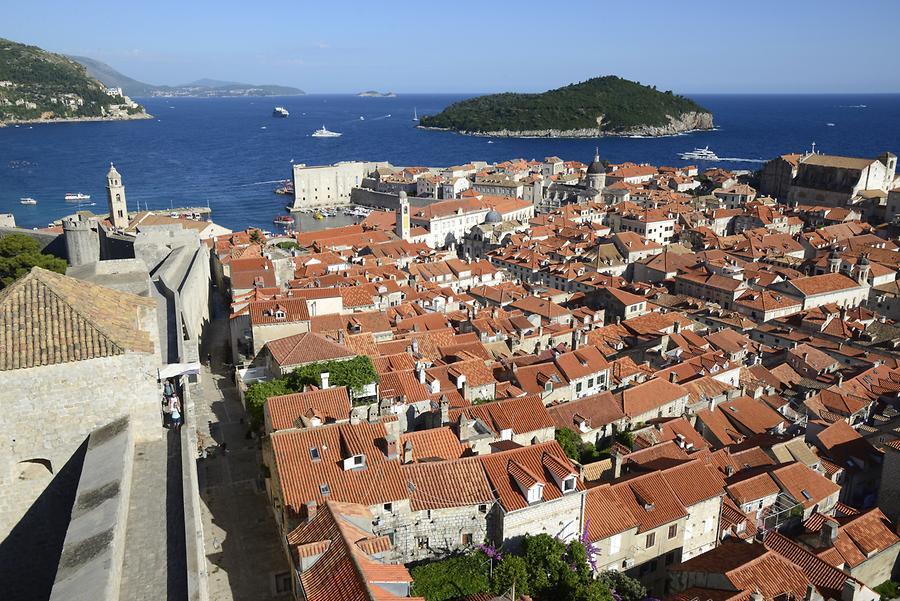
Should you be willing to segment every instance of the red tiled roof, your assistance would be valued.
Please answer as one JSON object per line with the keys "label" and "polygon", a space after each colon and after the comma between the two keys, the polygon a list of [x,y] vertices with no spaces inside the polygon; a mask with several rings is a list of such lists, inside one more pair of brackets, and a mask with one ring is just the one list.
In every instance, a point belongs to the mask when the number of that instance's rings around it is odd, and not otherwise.
{"label": "red tiled roof", "polygon": [[297,420],[302,416],[316,416],[324,423],[348,419],[351,406],[347,388],[341,386],[331,388],[271,397],[266,401],[265,408],[270,417],[273,430],[278,430],[296,427]]}
{"label": "red tiled roof", "polygon": [[343,345],[329,340],[323,336],[310,332],[295,335],[270,341],[266,344],[274,360],[282,367],[286,366],[301,365],[322,361],[353,358],[357,355],[350,349]]}

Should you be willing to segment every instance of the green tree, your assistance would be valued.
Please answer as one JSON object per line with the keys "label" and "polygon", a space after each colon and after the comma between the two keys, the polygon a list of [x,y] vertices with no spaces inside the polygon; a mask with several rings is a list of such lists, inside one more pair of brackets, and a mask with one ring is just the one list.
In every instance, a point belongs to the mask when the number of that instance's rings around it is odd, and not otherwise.
{"label": "green tree", "polygon": [[574,461],[580,461],[582,440],[574,431],[568,428],[560,428],[555,430],[555,438],[567,456]]}
{"label": "green tree", "polygon": [[620,431],[615,434],[615,440],[619,443],[629,448],[629,449],[633,449],[634,443],[634,434],[629,431]]}
{"label": "green tree", "polygon": [[321,375],[324,371],[329,373],[329,383],[335,386],[345,386],[352,391],[354,396],[361,394],[363,387],[378,381],[378,374],[368,356],[361,355],[349,360],[339,360],[319,362],[297,368],[286,377],[288,387],[295,391],[303,390],[304,386],[310,384],[318,386],[321,382]]}
{"label": "green tree", "polygon": [[429,601],[444,601],[490,591],[491,587],[488,577],[486,558],[482,553],[477,552],[415,566],[409,571],[414,581],[413,588],[413,595],[425,597]]}
{"label": "green tree", "polygon": [[66,273],[67,264],[65,260],[41,252],[41,248],[38,242],[24,234],[11,234],[0,239],[0,289],[4,288],[20,277],[24,276],[35,266],[50,270],[59,273]]}
{"label": "green tree", "polygon": [[502,561],[493,569],[493,592],[498,595],[504,594],[515,585],[515,590],[517,595],[531,595],[529,572],[527,562],[523,557],[515,555],[506,555]]}
{"label": "green tree", "polygon": [[561,542],[547,534],[541,534],[534,536],[526,536],[522,545],[522,554],[528,566],[530,589],[539,598],[552,594],[559,583],[560,576],[568,567],[563,560],[565,548]]}
{"label": "green tree", "polygon": [[602,573],[598,576],[597,580],[605,585],[610,591],[614,591],[621,601],[641,601],[647,597],[647,590],[639,581],[615,570],[610,570]]}
{"label": "green tree", "polygon": [[245,394],[245,399],[251,420],[251,424],[254,428],[258,428],[263,424],[264,414],[264,406],[267,399],[273,397],[297,391],[289,388],[285,379],[279,378],[272,380],[252,383],[248,388]]}

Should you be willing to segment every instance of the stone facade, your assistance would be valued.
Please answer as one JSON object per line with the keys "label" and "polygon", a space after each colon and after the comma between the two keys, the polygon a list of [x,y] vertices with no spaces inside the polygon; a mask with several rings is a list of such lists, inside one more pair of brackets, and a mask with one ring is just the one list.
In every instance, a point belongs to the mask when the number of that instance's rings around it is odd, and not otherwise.
{"label": "stone facade", "polygon": [[490,524],[488,533],[491,540],[497,544],[503,543],[505,547],[515,550],[526,535],[548,534],[563,541],[567,542],[579,536],[582,531],[582,517],[584,513],[584,491],[575,491],[550,501],[542,501],[522,509],[506,512],[498,505],[491,512],[489,520]]}
{"label": "stone facade", "polygon": [[123,355],[31,368],[0,372],[0,439],[4,448],[0,466],[0,538],[4,537],[48,484],[59,467],[63,466],[91,431],[121,416],[130,415],[135,438],[139,440],[154,440],[162,436],[160,392],[157,381],[158,357],[154,354],[129,353]]}

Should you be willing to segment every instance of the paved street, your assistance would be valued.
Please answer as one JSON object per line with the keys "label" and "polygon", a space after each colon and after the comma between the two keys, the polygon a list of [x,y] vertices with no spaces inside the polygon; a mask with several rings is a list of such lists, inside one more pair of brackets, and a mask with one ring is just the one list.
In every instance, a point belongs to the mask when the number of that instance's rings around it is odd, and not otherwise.
{"label": "paved street", "polygon": [[257,440],[248,439],[245,414],[230,377],[230,368],[223,369],[222,361],[227,360],[228,326],[222,303],[214,291],[215,316],[205,335],[202,356],[209,352],[213,354],[213,374],[204,366],[201,383],[194,397],[196,417],[188,423],[197,427],[199,444],[208,448],[208,457],[197,461],[204,535],[208,565],[210,601],[260,601],[291,598],[289,594],[275,595],[275,576],[289,571],[280,543],[280,538],[260,477],[262,464]]}

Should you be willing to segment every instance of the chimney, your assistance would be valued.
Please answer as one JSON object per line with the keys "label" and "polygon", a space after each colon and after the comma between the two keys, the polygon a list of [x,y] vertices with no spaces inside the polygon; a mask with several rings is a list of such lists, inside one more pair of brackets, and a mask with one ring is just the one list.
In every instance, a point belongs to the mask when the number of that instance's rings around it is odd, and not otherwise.
{"label": "chimney", "polygon": [[681,322],[676,320],[673,324],[673,329],[674,333],[678,334],[681,330]]}
{"label": "chimney", "polygon": [[352,425],[357,425],[362,422],[359,415],[356,411],[352,410],[351,410],[349,417],[349,423]]}
{"label": "chimney", "polygon": [[763,601],[763,595],[758,591],[760,590],[755,590],[750,596],[750,601]]}
{"label": "chimney", "polygon": [[307,522],[311,522],[316,516],[317,512],[317,502],[313,500],[306,502],[305,506],[306,512]]}
{"label": "chimney", "polygon": [[402,464],[408,464],[413,462],[412,442],[408,440],[404,443],[403,447]]}
{"label": "chimney", "polygon": [[345,343],[345,334],[343,330],[343,329],[339,330],[338,331],[338,341],[341,345]]}
{"label": "chimney", "polygon": [[384,422],[386,446],[386,451],[387,459],[391,460],[396,458],[398,454],[398,449],[400,426],[399,420],[395,419]]}
{"label": "chimney", "polygon": [[732,465],[728,464],[725,467],[725,471],[726,477],[730,477],[734,475],[734,468]]}
{"label": "chimney", "polygon": [[415,369],[418,379],[419,383],[424,385],[426,383],[425,376],[426,375],[423,363],[417,361]]}
{"label": "chimney", "polygon": [[669,373],[669,382],[675,384],[673,383],[677,383],[677,374],[673,371]]}
{"label": "chimney", "polygon": [[861,591],[861,584],[856,579],[849,577],[845,580],[841,595],[841,601],[855,601],[858,595]]}
{"label": "chimney", "polygon": [[329,381],[330,373],[328,372],[322,372],[320,373],[321,385],[321,389],[325,389],[329,388]]}
{"label": "chimney", "polygon": [[614,450],[611,457],[612,461],[613,479],[618,480],[621,476],[621,471],[623,460],[623,456],[618,450]]}
{"label": "chimney", "polygon": [[833,520],[828,519],[823,522],[820,529],[818,545],[819,549],[823,549],[832,547],[838,535],[838,524]]}

